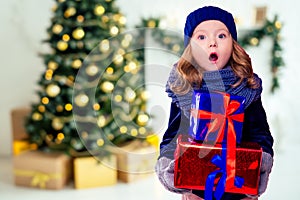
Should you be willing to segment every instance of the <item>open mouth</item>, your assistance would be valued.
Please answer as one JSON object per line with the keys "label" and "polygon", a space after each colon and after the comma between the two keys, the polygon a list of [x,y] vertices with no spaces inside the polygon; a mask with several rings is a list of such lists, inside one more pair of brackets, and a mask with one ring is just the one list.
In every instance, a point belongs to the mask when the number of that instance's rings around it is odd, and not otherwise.
{"label": "open mouth", "polygon": [[209,57],[209,60],[215,62],[218,60],[218,56],[217,53],[213,52],[215,53],[211,53]]}

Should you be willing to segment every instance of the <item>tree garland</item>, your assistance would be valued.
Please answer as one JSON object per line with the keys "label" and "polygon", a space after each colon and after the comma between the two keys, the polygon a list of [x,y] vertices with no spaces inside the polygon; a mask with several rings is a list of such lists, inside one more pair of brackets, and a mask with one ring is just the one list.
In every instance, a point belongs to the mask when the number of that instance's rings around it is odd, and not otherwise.
{"label": "tree garland", "polygon": [[[278,71],[280,67],[284,66],[284,62],[282,56],[282,48],[280,44],[281,37],[280,33],[282,26],[281,22],[278,21],[278,17],[276,14],[272,21],[266,20],[263,26],[257,29],[255,29],[249,32],[241,38],[238,39],[239,44],[243,47],[246,48],[250,46],[259,46],[261,40],[266,37],[271,37],[273,45],[271,51],[271,68],[270,72],[272,73],[272,80],[271,91],[272,93],[279,88],[279,82]],[[183,37],[175,34],[171,34],[163,29],[158,29],[152,32],[152,35],[154,39],[168,49],[180,54],[182,53],[184,48],[183,41]],[[147,19],[143,18],[141,24],[136,27],[159,28],[160,18],[152,18]]]}

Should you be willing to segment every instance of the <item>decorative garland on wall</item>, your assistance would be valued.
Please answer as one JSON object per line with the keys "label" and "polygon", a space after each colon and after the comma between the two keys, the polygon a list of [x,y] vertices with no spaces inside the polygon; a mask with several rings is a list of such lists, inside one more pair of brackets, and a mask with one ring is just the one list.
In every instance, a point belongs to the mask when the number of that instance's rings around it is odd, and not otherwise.
{"label": "decorative garland on wall", "polygon": [[[270,62],[271,67],[270,72],[272,75],[272,80],[271,91],[272,93],[279,88],[279,82],[278,69],[285,65],[282,56],[282,48],[280,44],[281,37],[280,32],[282,27],[282,23],[278,19],[277,14],[272,21],[266,20],[263,26],[257,29],[254,29],[241,38],[238,39],[239,44],[243,47],[246,48],[250,46],[259,46],[261,40],[266,37],[271,37],[273,45],[271,51],[271,64]],[[175,35],[177,34],[172,35],[168,33],[162,29],[158,29],[157,31],[153,31],[152,35],[154,39],[168,49],[180,54],[182,53],[184,48],[183,43],[183,36]],[[138,27],[159,28],[160,18],[150,18],[146,19],[144,18],[141,23]]]}

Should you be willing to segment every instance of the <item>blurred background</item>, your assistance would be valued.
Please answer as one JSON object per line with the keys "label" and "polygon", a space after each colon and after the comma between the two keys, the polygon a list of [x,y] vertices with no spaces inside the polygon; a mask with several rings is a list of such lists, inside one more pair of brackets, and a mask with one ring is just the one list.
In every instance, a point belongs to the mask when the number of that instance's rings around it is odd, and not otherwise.
{"label": "blurred background", "polygon": [[[299,35],[300,25],[298,18],[298,10],[300,2],[289,0],[284,2],[276,0],[272,1],[263,0],[237,1],[224,0],[220,1],[169,0],[159,1],[118,0],[115,2],[126,19],[126,30],[133,31],[137,25],[141,23],[142,19],[160,18],[160,29],[170,30],[182,36],[186,14],[205,5],[217,5],[229,11],[234,15],[237,25],[239,38],[262,27],[264,19],[274,20],[276,15],[280,28],[280,34],[278,40],[282,48],[275,56],[282,58],[285,64],[275,69],[279,85],[273,92],[271,91],[274,75],[271,70],[273,58],[272,53],[274,37],[270,36],[263,37],[257,46],[255,44],[249,45],[246,49],[252,59],[254,70],[263,80],[263,102],[274,139],[275,161],[273,171],[270,178],[270,185],[267,192],[261,199],[275,200],[284,198],[295,199],[299,193],[297,189],[297,166],[300,162],[298,154],[300,149],[300,136],[297,132],[300,128],[300,115],[298,101],[300,94],[299,85],[298,49],[300,45]],[[49,46],[41,41],[48,38],[46,29],[51,25],[52,9],[56,2],[52,0],[12,0],[0,2],[2,9],[0,20],[2,27],[0,31],[0,45],[1,64],[3,71],[0,76],[1,81],[0,90],[4,92],[1,96],[0,120],[1,124],[0,144],[0,162],[1,179],[0,196],[18,199],[22,197],[12,191],[26,192],[30,196],[35,190],[17,189],[13,186],[11,166],[12,146],[13,141],[11,111],[16,108],[27,107],[39,98],[35,92],[38,88],[38,82],[45,69],[43,59],[37,54],[50,51]],[[150,97],[148,101],[148,111],[157,117],[151,121],[151,125],[160,138],[165,130],[168,116],[170,101],[164,91],[164,85],[171,67],[178,58],[179,54],[169,50],[149,34],[145,34],[145,78],[146,86],[150,93]],[[123,184],[113,187],[90,191],[89,195],[97,195],[100,190],[102,194],[109,195],[117,191],[132,192],[129,199],[134,199],[135,196],[141,197],[142,193],[150,195],[148,199],[181,199],[176,195],[171,194],[163,189],[154,177],[141,181],[141,184]],[[141,193],[134,194],[135,187],[140,188]],[[117,199],[121,196],[114,195],[106,199]],[[52,198],[52,192],[42,193]],[[73,195],[71,189],[67,189],[68,195]],[[81,198],[85,197],[86,193],[81,193]]]}

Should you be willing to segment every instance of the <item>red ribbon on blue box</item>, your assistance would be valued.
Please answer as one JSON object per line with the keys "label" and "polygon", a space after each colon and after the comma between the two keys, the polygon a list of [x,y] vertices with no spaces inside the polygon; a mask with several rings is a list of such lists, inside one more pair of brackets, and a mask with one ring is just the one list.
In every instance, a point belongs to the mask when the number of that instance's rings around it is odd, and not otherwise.
{"label": "red ribbon on blue box", "polygon": [[217,92],[209,92],[198,90],[194,90],[194,94],[192,98],[191,112],[189,134],[197,141],[202,141],[210,143],[222,142],[226,142],[226,137],[223,136],[229,132],[234,132],[236,142],[239,143],[241,142],[244,116],[244,106],[245,98],[238,96],[234,96],[227,93]]}

